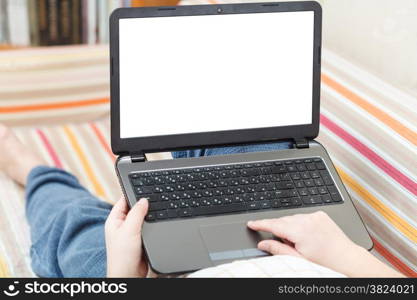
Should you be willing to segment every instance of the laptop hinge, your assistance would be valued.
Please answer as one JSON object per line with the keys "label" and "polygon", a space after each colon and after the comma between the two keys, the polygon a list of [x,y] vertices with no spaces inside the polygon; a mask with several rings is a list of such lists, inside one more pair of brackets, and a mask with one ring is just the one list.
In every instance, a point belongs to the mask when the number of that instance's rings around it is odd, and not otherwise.
{"label": "laptop hinge", "polygon": [[132,163],[143,162],[147,161],[146,160],[146,158],[144,154],[133,154],[132,156],[131,154],[131,159]]}
{"label": "laptop hinge", "polygon": [[294,143],[296,148],[300,149],[305,148],[309,148],[309,141],[307,139],[303,138],[299,139],[295,139],[295,143]]}

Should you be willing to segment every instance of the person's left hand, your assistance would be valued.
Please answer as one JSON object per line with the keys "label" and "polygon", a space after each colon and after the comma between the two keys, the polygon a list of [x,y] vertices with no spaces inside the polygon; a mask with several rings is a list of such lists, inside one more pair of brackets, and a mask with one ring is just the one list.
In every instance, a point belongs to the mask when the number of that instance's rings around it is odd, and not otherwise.
{"label": "person's left hand", "polygon": [[148,209],[148,201],[144,199],[139,200],[129,211],[127,203],[123,197],[114,206],[105,222],[105,234],[107,258],[107,277],[146,277],[148,270],[148,265],[143,253],[141,235],[142,226]]}

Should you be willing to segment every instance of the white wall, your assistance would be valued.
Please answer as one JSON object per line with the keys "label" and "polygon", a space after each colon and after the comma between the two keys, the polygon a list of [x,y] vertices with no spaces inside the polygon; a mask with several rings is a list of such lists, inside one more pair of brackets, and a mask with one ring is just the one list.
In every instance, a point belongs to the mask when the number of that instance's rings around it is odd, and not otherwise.
{"label": "white wall", "polygon": [[[417,0],[317,0],[323,6],[323,43],[325,47],[361,66],[392,84],[405,89],[410,89],[417,95]],[[274,2],[279,0],[215,0],[219,3],[246,2]],[[182,3],[186,4],[207,3],[206,0],[183,0]],[[280,0],[283,1],[293,1],[295,0]]]}
{"label": "white wall", "polygon": [[320,0],[323,7],[323,42],[326,47],[347,58],[365,67],[395,85],[417,90],[417,0]]}

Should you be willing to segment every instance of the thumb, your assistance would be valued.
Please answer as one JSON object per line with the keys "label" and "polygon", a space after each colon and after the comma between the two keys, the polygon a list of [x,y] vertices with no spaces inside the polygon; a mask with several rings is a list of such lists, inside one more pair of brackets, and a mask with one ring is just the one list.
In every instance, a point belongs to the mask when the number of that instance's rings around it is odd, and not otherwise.
{"label": "thumb", "polygon": [[288,255],[301,257],[300,253],[290,246],[275,240],[264,240],[258,243],[258,248],[263,251],[270,253],[273,255]]}
{"label": "thumb", "polygon": [[134,234],[140,234],[144,219],[147,213],[149,204],[148,205],[148,200],[145,198],[141,198],[131,209],[128,213],[125,221],[123,225],[124,226],[130,231]]}

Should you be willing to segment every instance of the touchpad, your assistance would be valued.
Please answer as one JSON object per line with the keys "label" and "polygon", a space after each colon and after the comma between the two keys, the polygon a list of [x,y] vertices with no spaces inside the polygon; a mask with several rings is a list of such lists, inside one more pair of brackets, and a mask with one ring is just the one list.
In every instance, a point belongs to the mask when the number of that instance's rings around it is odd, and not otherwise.
{"label": "touchpad", "polygon": [[257,244],[260,240],[267,239],[272,239],[272,235],[267,233],[260,233],[250,230],[244,222],[238,222],[236,223],[230,223],[202,226],[200,226],[200,233],[208,251],[209,251],[209,255],[212,261],[245,258],[269,255],[257,248]]}

